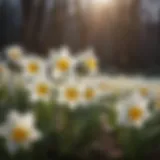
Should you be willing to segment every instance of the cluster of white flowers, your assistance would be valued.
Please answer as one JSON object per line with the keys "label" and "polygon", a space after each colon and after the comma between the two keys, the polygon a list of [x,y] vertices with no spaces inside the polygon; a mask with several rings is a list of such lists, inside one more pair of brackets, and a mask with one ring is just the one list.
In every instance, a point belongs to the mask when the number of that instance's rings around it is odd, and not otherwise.
{"label": "cluster of white flowers", "polygon": [[[63,47],[58,50],[52,50],[49,54],[49,58],[44,59],[38,56],[39,55],[35,55],[23,54],[26,52],[18,46],[8,48],[6,51],[7,57],[7,62],[11,62],[16,64],[22,71],[18,73],[12,72],[7,65],[9,64],[2,62],[0,64],[0,69],[2,74],[7,73],[8,77],[0,84],[9,80],[8,83],[14,85],[14,84],[21,85],[30,92],[30,97],[33,102],[38,100],[45,101],[49,101],[54,98],[58,100],[60,104],[61,103],[69,104],[69,106],[73,106],[81,104],[84,104],[84,101],[88,102],[92,102],[96,95],[95,90],[95,85],[88,81],[87,80],[84,86],[84,80],[77,74],[78,66],[81,66],[82,70],[88,71],[87,72],[88,77],[94,75],[98,72],[98,61],[92,49],[89,49],[79,56],[73,56],[67,47]],[[57,92],[59,94],[53,94]]]}
{"label": "cluster of white flowers", "polygon": [[[50,101],[54,101],[61,106],[65,105],[72,109],[76,109],[78,105],[86,105],[90,103],[94,102],[97,95],[95,85],[88,81],[83,85],[84,81],[78,75],[76,70],[78,65],[82,65],[83,69],[87,71],[88,76],[96,75],[98,71],[98,61],[92,49],[89,49],[80,56],[79,57],[73,56],[67,47],[63,47],[58,50],[53,50],[49,53],[49,57],[45,59],[35,54],[30,54],[25,51],[22,47],[18,46],[12,46],[5,50],[7,58],[5,62],[3,61],[0,62],[0,83],[1,89],[4,85],[8,87],[8,93],[13,92],[12,93],[16,92],[17,87],[20,87],[28,92],[31,103],[42,101],[48,104]],[[23,114],[15,110],[11,110],[8,114],[7,118],[5,123],[0,126],[0,136],[6,137],[7,147],[11,153],[15,153],[19,147],[28,148],[31,143],[38,140],[41,136],[41,132],[35,128],[35,121],[34,110],[29,113]]]}
{"label": "cluster of white flowers", "polygon": [[[22,48],[18,46],[14,46],[6,49],[7,60],[0,62],[0,87],[7,84],[9,89],[12,88],[12,92],[17,87],[21,87],[27,91],[28,91],[30,99],[30,103],[40,101],[47,103],[53,101],[60,106],[66,106],[70,109],[75,111],[77,107],[86,107],[93,104],[98,104],[97,106],[101,105],[101,100],[111,96],[116,96],[118,97],[115,104],[115,108],[117,115],[117,124],[124,126],[129,126],[140,127],[151,117],[150,104],[153,101],[155,110],[160,109],[160,90],[159,83],[155,81],[147,80],[141,77],[114,76],[104,75],[100,74],[99,69],[99,63],[98,59],[94,53],[93,49],[89,49],[77,55],[73,55],[68,47],[63,47],[58,50],[53,50],[49,53],[49,57],[45,59],[37,55],[29,54]],[[17,112],[19,111],[11,111],[7,117],[7,122],[0,127],[0,135],[6,137],[8,149],[12,152],[16,151],[18,145],[19,146],[28,147],[30,143],[36,141],[41,137],[41,133],[35,128],[35,121],[34,112],[23,114]],[[107,103],[106,99],[105,103]]]}

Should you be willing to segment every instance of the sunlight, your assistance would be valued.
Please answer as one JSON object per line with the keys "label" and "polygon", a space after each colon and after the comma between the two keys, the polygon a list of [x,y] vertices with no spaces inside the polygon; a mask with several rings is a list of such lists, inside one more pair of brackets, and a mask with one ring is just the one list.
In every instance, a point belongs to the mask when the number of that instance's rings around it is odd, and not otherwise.
{"label": "sunlight", "polygon": [[112,2],[114,0],[93,0],[93,3],[97,5],[102,5],[107,4]]}
{"label": "sunlight", "polygon": [[114,3],[112,3],[116,1],[114,0],[92,0],[93,7],[97,10],[97,9],[100,10],[107,7],[111,7]]}

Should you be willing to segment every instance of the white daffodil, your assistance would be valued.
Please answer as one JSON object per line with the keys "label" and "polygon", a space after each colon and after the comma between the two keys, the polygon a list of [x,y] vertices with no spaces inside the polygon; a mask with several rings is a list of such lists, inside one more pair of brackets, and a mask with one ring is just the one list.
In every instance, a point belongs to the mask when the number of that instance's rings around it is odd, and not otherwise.
{"label": "white daffodil", "polygon": [[96,102],[96,101],[98,98],[98,92],[97,88],[95,84],[92,84],[92,81],[88,81],[87,83],[83,84],[82,89],[82,103],[85,105],[95,102]]}
{"label": "white daffodil", "polygon": [[106,76],[100,76],[100,75],[97,77],[86,77],[83,82],[85,84],[90,84],[94,85],[94,87],[96,90],[97,96],[101,97],[106,96],[113,94],[114,90],[115,92],[115,87],[112,83],[113,80],[110,78]]}
{"label": "white daffodil", "polygon": [[44,60],[37,56],[31,56],[29,57],[25,57],[27,58],[23,59],[22,63],[22,67],[23,71],[22,69],[23,75],[27,78],[32,78],[42,75],[44,75],[46,70],[46,65]]}
{"label": "white daffodil", "polygon": [[76,61],[72,56],[70,53],[69,49],[66,47],[62,47],[60,50],[51,52],[50,60],[49,60],[51,72],[52,77],[55,78],[59,78],[63,77],[67,75],[70,75],[74,73],[74,69],[75,67]]}
{"label": "white daffodil", "polygon": [[62,84],[59,88],[58,95],[58,102],[63,105],[67,105],[72,109],[73,109],[78,106],[81,102],[82,100],[82,95],[81,97],[82,91],[80,84],[74,81],[70,80],[67,82],[64,83],[66,84]]}
{"label": "white daffodil", "polygon": [[23,57],[24,52],[22,48],[22,47],[16,45],[14,46],[8,47],[6,50],[7,58],[8,60],[19,64]]}
{"label": "white daffodil", "polygon": [[90,74],[94,74],[98,72],[99,67],[98,62],[98,60],[93,50],[94,49],[89,49],[84,52],[83,53],[83,54],[79,56],[79,62],[82,63],[87,70]]}
{"label": "white daffodil", "polygon": [[125,98],[119,102],[118,103],[116,107],[117,111],[118,120],[119,124],[127,126],[130,126],[141,127],[145,121],[149,118],[148,101],[149,100],[144,99],[142,96],[137,93],[134,93],[134,94],[130,96]]}
{"label": "white daffodil", "polygon": [[35,127],[35,118],[32,112],[30,113],[21,114],[16,111],[11,111],[8,115],[6,121],[3,125],[0,126],[0,136],[4,137],[6,139],[6,143],[8,151],[12,154],[16,153],[16,152],[20,146],[21,147],[25,149],[28,149],[32,143],[40,139],[41,138],[41,134]]}
{"label": "white daffodil", "polygon": [[153,98],[154,95],[153,90],[152,83],[151,82],[144,79],[142,79],[138,81],[137,86],[136,85],[134,89],[137,93],[138,91],[140,95],[145,98]]}
{"label": "white daffodil", "polygon": [[28,85],[27,87],[30,95],[31,101],[39,101],[37,100],[43,101],[47,101],[51,100],[53,92],[53,85],[47,78],[40,76],[42,77],[38,77],[35,79],[29,84]]}
{"label": "white daffodil", "polygon": [[141,95],[141,96],[148,97],[150,93],[148,86],[147,86],[143,85],[145,86],[140,86],[138,89],[138,90]]}

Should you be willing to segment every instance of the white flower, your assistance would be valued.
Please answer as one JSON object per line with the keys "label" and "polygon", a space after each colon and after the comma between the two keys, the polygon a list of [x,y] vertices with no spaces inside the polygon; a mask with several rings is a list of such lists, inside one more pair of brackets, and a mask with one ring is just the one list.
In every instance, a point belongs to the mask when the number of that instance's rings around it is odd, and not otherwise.
{"label": "white flower", "polygon": [[49,61],[51,70],[51,74],[53,78],[60,78],[64,76],[64,75],[68,75],[68,74],[70,75],[74,73],[74,69],[75,67],[76,61],[72,56],[70,53],[69,49],[66,47],[61,48],[60,50],[51,52],[50,60]]}
{"label": "white flower", "polygon": [[81,103],[82,97],[81,98],[82,90],[81,85],[77,82],[70,80],[67,82],[64,83],[66,84],[62,84],[59,88],[58,95],[58,102],[63,105],[64,104],[65,106],[65,104],[69,106],[72,110],[73,109],[79,105]]}
{"label": "white flower", "polygon": [[44,60],[37,56],[29,56],[31,57],[27,57],[23,59],[22,63],[23,75],[27,78],[32,78],[37,76],[44,75],[46,70],[46,65]]}
{"label": "white flower", "polygon": [[149,100],[145,99],[137,93],[134,93],[134,94],[125,98],[119,102],[118,103],[116,107],[117,108],[118,120],[119,124],[127,126],[130,126],[141,127],[145,121],[149,118],[148,101]]}
{"label": "white flower", "polygon": [[82,103],[85,105],[96,102],[96,101],[98,98],[98,91],[96,85],[92,83],[94,82],[90,81],[86,82],[88,83],[83,84],[82,89]]}
{"label": "white flower", "polygon": [[90,74],[94,74],[98,72],[99,67],[98,62],[98,60],[93,50],[94,49],[89,48],[89,49],[82,53],[82,55],[80,55],[79,60],[80,64],[81,62]]}
{"label": "white flower", "polygon": [[138,89],[138,90],[141,95],[141,96],[148,97],[150,93],[149,88],[146,86],[140,86]]}
{"label": "white flower", "polygon": [[38,100],[43,101],[47,101],[51,100],[53,92],[53,85],[46,77],[40,76],[42,77],[38,77],[35,79],[29,84],[28,84],[27,88],[28,88],[31,100],[32,101],[36,101]]}
{"label": "white flower", "polygon": [[137,83],[137,87],[136,85],[134,89],[137,93],[138,91],[140,95],[145,98],[153,98],[154,94],[153,90],[152,83],[151,81],[148,81],[144,79],[139,80]]}
{"label": "white flower", "polygon": [[12,154],[14,154],[20,146],[21,147],[25,149],[28,149],[32,143],[40,139],[41,138],[41,134],[35,127],[35,118],[33,114],[34,113],[29,113],[21,114],[16,111],[11,111],[8,115],[5,123],[4,124],[0,126],[0,136],[2,136],[6,139],[6,143],[8,151]]}
{"label": "white flower", "polygon": [[10,60],[11,61],[19,64],[23,57],[24,52],[22,48],[22,47],[16,45],[14,46],[8,47],[6,50],[7,57],[9,61]]}

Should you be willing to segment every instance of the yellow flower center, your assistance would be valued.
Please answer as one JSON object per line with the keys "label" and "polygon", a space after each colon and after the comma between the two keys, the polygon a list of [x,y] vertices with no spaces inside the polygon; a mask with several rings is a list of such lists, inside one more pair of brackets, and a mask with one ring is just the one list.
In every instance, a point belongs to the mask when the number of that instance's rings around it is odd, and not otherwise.
{"label": "yellow flower center", "polygon": [[91,57],[90,58],[86,60],[85,64],[88,69],[92,71],[96,70],[97,68],[97,60],[95,58]]}
{"label": "yellow flower center", "polygon": [[16,143],[20,143],[23,142],[27,140],[29,136],[29,131],[26,129],[21,127],[17,127],[13,129],[11,137],[12,137],[13,141],[18,142]]}
{"label": "yellow flower center", "polygon": [[143,87],[138,90],[140,90],[140,94],[143,96],[148,96],[149,92],[148,88],[144,87]]}
{"label": "yellow flower center", "polygon": [[85,94],[84,95],[86,100],[92,100],[95,96],[95,90],[92,88],[88,88],[85,90]]}
{"label": "yellow flower center", "polygon": [[36,62],[32,62],[30,63],[29,63],[27,68],[28,72],[32,74],[36,74],[39,70],[39,66]]}
{"label": "yellow flower center", "polygon": [[143,110],[138,106],[134,106],[130,108],[128,112],[129,119],[133,121],[136,121],[140,119],[143,115]]}
{"label": "yellow flower center", "polygon": [[38,95],[40,96],[44,96],[48,94],[49,94],[49,90],[50,92],[49,87],[48,85],[44,83],[40,83],[39,85],[38,83],[36,90]]}
{"label": "yellow flower center", "polygon": [[79,92],[77,88],[71,87],[69,89],[68,87],[65,91],[65,95],[66,99],[70,101],[74,101],[78,100],[79,96]]}
{"label": "yellow flower center", "polygon": [[61,72],[65,72],[69,70],[70,66],[70,60],[67,58],[63,58],[59,59],[56,63],[56,69],[60,70]]}

